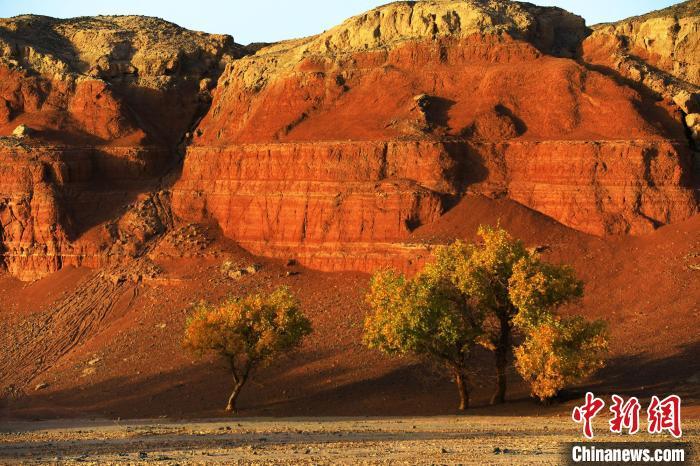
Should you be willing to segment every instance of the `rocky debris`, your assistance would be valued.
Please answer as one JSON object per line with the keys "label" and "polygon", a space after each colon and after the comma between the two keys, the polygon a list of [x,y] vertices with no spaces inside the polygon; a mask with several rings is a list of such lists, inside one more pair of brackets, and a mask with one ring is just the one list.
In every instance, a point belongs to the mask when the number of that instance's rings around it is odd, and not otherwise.
{"label": "rocky debris", "polygon": [[162,274],[162,268],[147,258],[142,258],[137,261],[128,262],[122,266],[109,267],[105,268],[104,272],[109,281],[114,285],[129,284],[138,284],[145,280],[152,280]]}
{"label": "rocky debris", "polygon": [[[154,240],[165,234],[173,225],[173,219],[170,210],[170,197],[168,192],[161,192],[143,194],[140,199],[126,207],[126,211],[118,218],[105,224],[104,229],[105,237],[101,249],[107,258],[106,263],[114,265],[146,255],[154,246]],[[143,262],[144,266],[149,263],[150,266],[141,270],[141,274],[130,278],[137,281],[144,276],[152,278],[159,274],[158,268],[152,263],[147,262]]]}
{"label": "rocky debris", "polygon": [[411,118],[403,119],[393,119],[388,126],[397,130],[407,136],[428,138],[428,134],[435,136],[441,136],[445,134],[449,128],[446,128],[447,120],[445,115],[450,103],[439,97],[423,93],[412,97],[415,107],[410,110]]}
{"label": "rocky debris", "polygon": [[700,94],[696,93],[691,93],[686,90],[682,90],[676,94],[673,98],[674,103],[686,114],[700,113]]}
{"label": "rocky debris", "polygon": [[519,121],[507,107],[499,104],[493,108],[483,111],[476,115],[473,124],[463,130],[463,135],[469,138],[481,141],[502,141],[512,139],[522,135],[525,131],[523,123]]}
{"label": "rocky debris", "polygon": [[426,110],[430,105],[430,101],[431,99],[429,95],[425,94],[421,94],[414,96],[413,100],[420,109]]}
{"label": "rocky debris", "polygon": [[609,24],[602,24],[594,27],[594,31],[583,43],[583,58],[591,64],[602,66],[623,77],[638,83],[670,101],[674,102],[685,114],[699,112],[700,72],[700,0],[691,0],[658,11]]}
{"label": "rocky debris", "polygon": [[43,382],[38,384],[34,387],[35,392],[36,391],[42,390],[48,388],[48,383]]}
{"label": "rocky debris", "polygon": [[245,268],[246,273],[251,274],[255,274],[262,269],[262,265],[258,263],[255,263]]}
{"label": "rocky debris", "polygon": [[95,357],[87,362],[87,365],[91,366],[95,366],[96,365],[102,361],[101,358],[97,357]]}
{"label": "rocky debris", "polygon": [[262,265],[257,263],[244,267],[239,266],[236,262],[227,260],[222,263],[220,267],[220,271],[223,276],[230,279],[237,280],[245,276],[250,275],[255,275],[262,269]]}
{"label": "rocky debris", "polygon": [[594,32],[586,41],[592,45],[597,44],[601,56],[605,53],[613,59],[637,58],[647,63],[653,68],[661,71],[683,82],[700,87],[700,55],[698,46],[700,35],[700,0],[691,0],[663,9],[610,24],[596,25]]}
{"label": "rocky debris", "polygon": [[175,228],[169,231],[165,234],[152,253],[153,256],[186,257],[201,257],[214,241],[214,236],[208,227],[201,224],[190,223]]}

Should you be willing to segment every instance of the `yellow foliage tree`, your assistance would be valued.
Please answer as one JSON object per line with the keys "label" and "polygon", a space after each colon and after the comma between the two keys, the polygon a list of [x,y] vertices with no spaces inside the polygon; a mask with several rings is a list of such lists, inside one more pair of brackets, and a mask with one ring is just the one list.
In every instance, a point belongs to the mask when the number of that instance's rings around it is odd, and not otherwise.
{"label": "yellow foliage tree", "polygon": [[392,271],[377,272],[373,277],[367,299],[371,309],[365,321],[364,344],[388,354],[414,354],[436,362],[449,370],[454,377],[460,399],[459,409],[463,410],[469,407],[469,385],[470,357],[480,335],[482,317],[477,309],[472,306],[468,297],[461,293],[441,270],[443,264],[438,260],[435,265],[427,267],[412,280]]}
{"label": "yellow foliage tree", "polygon": [[588,322],[579,316],[566,319],[554,318],[530,328],[524,343],[515,349],[515,365],[518,372],[530,385],[532,395],[545,402],[556,396],[561,389],[570,384],[579,382],[604,365],[603,357],[608,347],[605,324],[601,321]]}
{"label": "yellow foliage tree", "polygon": [[458,242],[436,249],[437,260],[451,264],[452,280],[463,293],[471,297],[485,316],[484,329],[485,336],[482,340],[484,346],[494,352],[495,358],[497,386],[491,403],[503,403],[507,388],[507,373],[508,360],[513,348],[513,335],[517,324],[531,320],[530,316],[539,313],[551,315],[554,310],[563,304],[577,299],[582,295],[583,286],[569,267],[544,263],[536,252],[525,247],[521,240],[514,239],[505,229],[482,226],[477,230],[481,241],[473,244]]}
{"label": "yellow foliage tree", "polygon": [[[525,379],[535,384],[539,378],[550,380],[561,377],[560,382],[569,383],[586,375],[602,364],[602,354],[607,341],[600,322],[588,323],[582,320],[562,320],[554,313],[561,306],[579,299],[583,293],[583,285],[570,267],[545,263],[536,251],[529,249],[503,229],[481,226],[478,231],[481,242],[470,244],[459,241],[435,249],[433,260],[412,280],[391,272],[382,272],[374,276],[368,298],[372,311],[365,324],[365,343],[389,353],[416,353],[446,360],[444,348],[461,348],[448,354],[453,361],[466,361],[474,343],[480,344],[495,353],[497,388],[491,403],[502,403],[505,399],[507,384],[506,373],[509,357],[514,349],[514,334],[517,330],[527,340],[518,353],[521,358],[531,351],[543,351],[546,341],[538,339],[539,332],[552,335],[551,351],[560,362],[553,364],[553,359],[542,365],[533,365],[523,360],[521,365],[531,371],[523,372]],[[585,350],[585,361],[576,361],[577,372],[569,363],[572,349]],[[535,373],[538,368],[547,374]]]}
{"label": "yellow foliage tree", "polygon": [[233,377],[234,387],[225,409],[230,412],[235,411],[237,397],[254,369],[299,346],[305,336],[311,334],[311,323],[300,310],[298,301],[287,287],[280,287],[267,296],[257,295],[250,295],[243,298],[230,298],[216,306],[200,302],[187,322],[183,346],[198,355],[208,352],[214,352],[225,358],[229,364]]}

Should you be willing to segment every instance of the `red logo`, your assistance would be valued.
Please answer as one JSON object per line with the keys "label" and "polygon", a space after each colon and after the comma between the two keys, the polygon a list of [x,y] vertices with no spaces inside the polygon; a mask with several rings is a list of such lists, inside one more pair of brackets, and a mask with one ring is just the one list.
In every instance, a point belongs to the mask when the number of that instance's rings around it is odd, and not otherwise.
{"label": "red logo", "polygon": [[676,438],[682,437],[681,418],[681,399],[676,395],[671,395],[661,400],[656,396],[652,397],[650,405],[647,411],[648,415],[648,429],[649,433],[661,433],[666,430]]}
{"label": "red logo", "polygon": [[613,415],[609,423],[611,432],[616,433],[622,433],[623,428],[628,430],[628,434],[636,434],[639,430],[639,421],[641,405],[637,397],[632,397],[625,402],[623,398],[617,395],[612,395],[613,405],[609,408]]}
{"label": "red logo", "polygon": [[[681,398],[676,395],[671,395],[660,401],[659,396],[653,396],[647,410],[648,424],[647,431],[651,434],[660,434],[666,431],[676,438],[682,437],[681,416]],[[612,404],[610,408],[612,416],[609,422],[610,432],[620,434],[626,432],[632,436],[640,431],[640,417],[641,405],[637,397],[631,397],[626,400],[618,395],[612,395]],[[585,397],[584,405],[573,407],[572,418],[574,422],[583,424],[583,435],[589,439],[593,439],[593,420],[605,405],[605,401],[588,392]]]}
{"label": "red logo", "polygon": [[592,420],[603,408],[605,406],[605,402],[601,399],[595,397],[593,393],[589,392],[586,394],[584,406],[575,407],[572,414],[572,419],[577,423],[583,423],[583,432],[584,436],[590,439],[593,438]]}

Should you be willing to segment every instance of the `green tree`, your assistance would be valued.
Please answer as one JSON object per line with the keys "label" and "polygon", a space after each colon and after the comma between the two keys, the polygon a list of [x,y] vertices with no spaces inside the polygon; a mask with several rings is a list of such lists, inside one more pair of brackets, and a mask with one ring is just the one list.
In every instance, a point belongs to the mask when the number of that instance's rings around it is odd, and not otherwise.
{"label": "green tree", "polygon": [[414,354],[436,362],[450,371],[455,380],[460,400],[459,409],[463,410],[469,407],[470,384],[469,379],[471,354],[481,334],[483,316],[471,305],[469,297],[459,291],[445,271],[450,266],[439,259],[434,264],[427,267],[412,280],[392,271],[377,272],[372,278],[367,300],[371,309],[365,321],[364,344],[388,354]]}
{"label": "green tree", "polygon": [[183,346],[200,356],[206,352],[214,352],[225,358],[229,364],[233,377],[234,387],[226,406],[227,411],[234,412],[238,395],[254,369],[298,347],[304,338],[311,333],[311,323],[300,310],[298,301],[286,287],[280,287],[267,296],[257,295],[249,295],[243,298],[230,298],[216,306],[201,302],[187,321]]}

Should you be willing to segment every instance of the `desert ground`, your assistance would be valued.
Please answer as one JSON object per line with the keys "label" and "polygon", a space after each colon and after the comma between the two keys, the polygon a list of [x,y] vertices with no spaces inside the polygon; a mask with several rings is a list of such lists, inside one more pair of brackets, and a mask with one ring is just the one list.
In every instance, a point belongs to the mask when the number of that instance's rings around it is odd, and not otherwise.
{"label": "desert ground", "polygon": [[[198,421],[110,421],[88,420],[29,422],[14,422],[3,426],[0,432],[0,462],[10,464],[179,464],[489,464],[558,465],[563,464],[564,443],[581,441],[580,432],[567,416],[549,417],[523,417],[471,415],[467,416],[360,418],[256,418]],[[700,435],[700,421],[685,423],[684,442],[697,442]],[[620,436],[600,435],[597,441],[620,441]],[[634,436],[634,441],[642,442],[653,439],[647,434]],[[599,418],[596,425],[605,427],[605,421]],[[656,436],[655,441],[670,439]]]}

